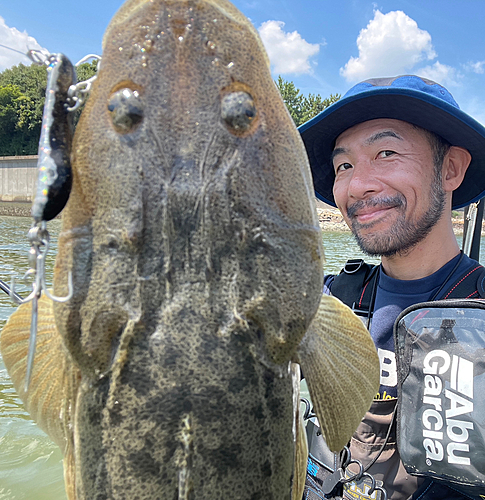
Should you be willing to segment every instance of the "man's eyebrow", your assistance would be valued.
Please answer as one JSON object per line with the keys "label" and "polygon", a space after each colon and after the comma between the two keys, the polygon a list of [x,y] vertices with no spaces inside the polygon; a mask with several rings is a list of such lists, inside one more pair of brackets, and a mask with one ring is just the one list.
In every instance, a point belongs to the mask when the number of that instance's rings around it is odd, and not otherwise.
{"label": "man's eyebrow", "polygon": [[[402,137],[392,130],[385,130],[376,133],[368,138],[364,141],[364,145],[368,146],[371,145],[379,140],[384,138],[389,137],[395,138],[399,140],[403,140]],[[340,154],[345,154],[349,152],[348,148],[339,147],[334,149],[331,155],[330,161],[333,163],[334,158]]]}
{"label": "man's eyebrow", "polygon": [[340,154],[343,154],[348,153],[348,149],[346,148],[339,147],[334,149],[331,155],[330,161],[333,165],[333,161],[336,156]]}
{"label": "man's eyebrow", "polygon": [[365,140],[364,144],[368,146],[383,138],[390,137],[395,138],[399,140],[403,140],[404,139],[395,132],[391,130],[386,130],[384,131],[378,132]]}

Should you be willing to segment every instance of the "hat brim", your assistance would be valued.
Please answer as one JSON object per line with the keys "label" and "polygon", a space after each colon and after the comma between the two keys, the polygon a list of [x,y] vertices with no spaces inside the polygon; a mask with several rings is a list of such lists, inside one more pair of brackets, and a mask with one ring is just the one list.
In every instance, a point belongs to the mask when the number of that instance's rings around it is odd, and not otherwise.
{"label": "hat brim", "polygon": [[485,129],[481,124],[459,109],[433,96],[409,89],[375,87],[367,91],[339,100],[315,117],[299,127],[300,132],[307,151],[312,172],[316,198],[336,207],[332,191],[335,177],[333,166],[330,161],[336,138],[347,129],[365,121],[382,118],[396,119],[408,122],[440,135],[453,145],[463,147],[470,152],[472,159],[462,183],[453,193],[452,205],[454,209],[461,208],[479,200],[485,196]]}

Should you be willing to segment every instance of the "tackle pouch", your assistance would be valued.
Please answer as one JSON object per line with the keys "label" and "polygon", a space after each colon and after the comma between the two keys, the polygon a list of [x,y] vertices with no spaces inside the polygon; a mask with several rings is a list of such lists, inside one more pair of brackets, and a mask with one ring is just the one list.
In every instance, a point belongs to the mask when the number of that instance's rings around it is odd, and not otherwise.
{"label": "tackle pouch", "polygon": [[394,331],[398,377],[397,442],[402,462],[408,473],[441,482],[471,498],[478,498],[485,493],[485,300],[469,299],[445,300],[416,304],[403,311],[395,322]]}

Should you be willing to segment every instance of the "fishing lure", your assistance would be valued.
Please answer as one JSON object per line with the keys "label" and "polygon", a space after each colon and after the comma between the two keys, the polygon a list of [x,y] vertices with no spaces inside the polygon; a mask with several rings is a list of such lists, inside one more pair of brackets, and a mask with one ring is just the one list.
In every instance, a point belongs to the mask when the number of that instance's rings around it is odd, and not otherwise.
{"label": "fishing lure", "polygon": [[[45,223],[56,217],[64,208],[68,200],[72,184],[72,173],[70,157],[73,133],[73,113],[84,101],[96,76],[84,82],[76,83],[76,69],[64,54],[51,54],[46,57],[38,51],[31,51],[27,54],[35,64],[46,64],[48,75],[41,134],[38,151],[38,175],[36,191],[32,209],[33,225],[28,234],[31,247],[29,254],[30,269],[24,277],[33,276],[32,292],[23,300],[15,291],[15,284],[13,278],[9,294],[18,305],[32,302],[32,312],[26,375],[24,389],[27,393],[32,372],[36,346],[38,311],[38,301],[44,291],[47,297],[56,302],[66,302],[73,296],[72,275],[68,276],[68,294],[64,297],[57,297],[50,293],[45,283],[45,260],[49,247],[50,237]],[[100,59],[99,56],[90,55],[78,62],[76,66],[93,57]]]}
{"label": "fishing lure", "polygon": [[49,248],[49,234],[46,227],[46,222],[54,218],[61,212],[68,200],[72,184],[72,172],[70,162],[70,156],[73,132],[73,120],[69,108],[73,102],[68,90],[77,82],[75,67],[64,54],[51,54],[43,61],[38,51],[29,51],[29,57],[37,64],[46,64],[48,72],[46,94],[38,152],[38,171],[37,186],[32,211],[34,222],[28,236],[31,244],[29,258],[30,268],[25,277],[32,274],[35,278],[31,294],[25,299],[19,300],[15,296],[15,285],[12,278],[11,298],[20,305],[32,301],[32,314],[26,376],[24,389],[27,393],[31,376],[36,347],[38,308],[38,302],[43,290],[48,297],[58,302],[68,301],[72,295],[72,276],[69,277],[69,292],[67,297],[56,297],[50,294],[45,283],[45,256]]}
{"label": "fishing lure", "polygon": [[76,83],[76,72],[74,67],[66,56],[62,54],[53,54],[48,57],[48,74],[46,95],[38,153],[38,175],[36,192],[32,209],[32,215],[36,224],[53,219],[61,212],[68,200],[72,184],[72,172],[70,162],[70,155],[73,132],[73,118],[69,108],[72,103],[68,90]]}

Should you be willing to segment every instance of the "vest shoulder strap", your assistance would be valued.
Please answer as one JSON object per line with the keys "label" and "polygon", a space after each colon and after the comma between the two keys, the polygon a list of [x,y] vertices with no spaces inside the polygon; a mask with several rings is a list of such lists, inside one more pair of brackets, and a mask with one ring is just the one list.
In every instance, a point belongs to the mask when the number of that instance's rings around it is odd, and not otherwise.
{"label": "vest shoulder strap", "polygon": [[[370,303],[372,299],[372,291],[374,287],[374,283],[378,275],[377,271],[378,267],[366,263],[361,259],[349,259],[339,275],[335,276],[331,286],[331,293],[340,300],[355,311],[363,313],[369,311]],[[457,281],[453,281],[445,292],[440,294],[442,299],[473,298],[485,298],[485,267],[475,262],[471,267],[467,269]]]}
{"label": "vest shoulder strap", "polygon": [[485,298],[485,268],[481,265],[475,262],[470,268],[466,270],[460,278],[456,281],[452,282],[448,289],[445,293],[441,294],[441,299],[451,299],[474,298]]}
{"label": "vest shoulder strap", "polygon": [[346,263],[340,274],[335,277],[331,285],[331,293],[352,309],[363,311],[368,311],[369,309],[372,296],[372,291],[374,287],[374,281],[377,277],[378,273],[376,272],[379,266],[371,265],[365,262],[361,259],[349,259]]}

